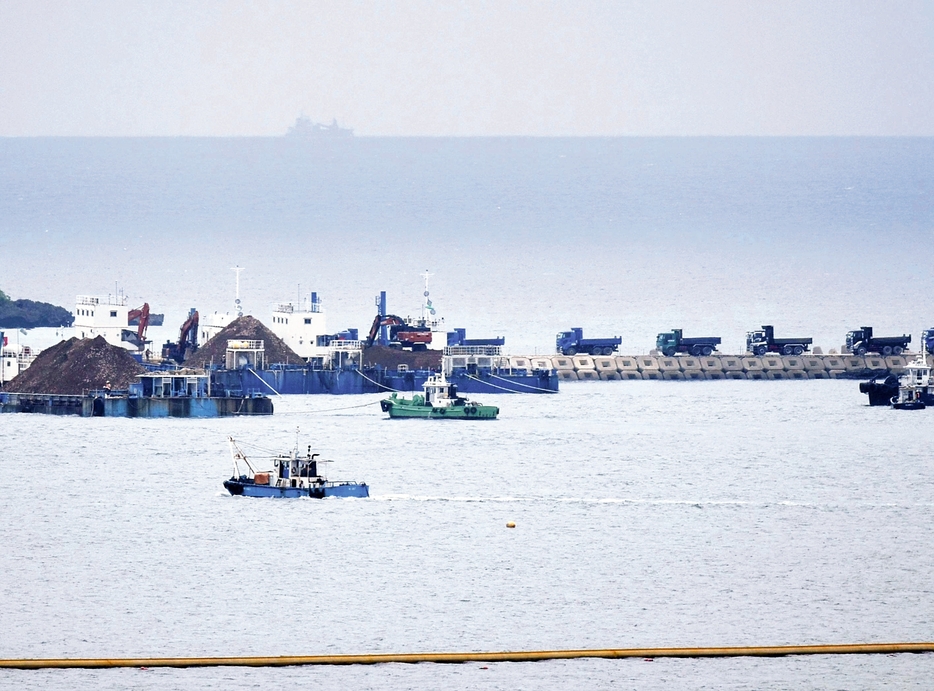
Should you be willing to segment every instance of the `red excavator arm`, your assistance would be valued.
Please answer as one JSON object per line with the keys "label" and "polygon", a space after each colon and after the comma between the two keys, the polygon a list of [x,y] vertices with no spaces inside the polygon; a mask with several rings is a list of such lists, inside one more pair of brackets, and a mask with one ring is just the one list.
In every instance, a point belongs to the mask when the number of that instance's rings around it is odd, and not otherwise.
{"label": "red excavator arm", "polygon": [[137,337],[140,342],[144,342],[144,337],[149,321],[150,308],[148,303],[144,303],[140,308],[129,310],[128,315],[128,323],[138,319],[138,324]]}
{"label": "red excavator arm", "polygon": [[385,315],[385,316],[377,314],[375,317],[366,341],[366,347],[371,347],[375,340],[377,334],[380,327],[385,326],[404,326],[405,322],[400,317],[393,315]]}

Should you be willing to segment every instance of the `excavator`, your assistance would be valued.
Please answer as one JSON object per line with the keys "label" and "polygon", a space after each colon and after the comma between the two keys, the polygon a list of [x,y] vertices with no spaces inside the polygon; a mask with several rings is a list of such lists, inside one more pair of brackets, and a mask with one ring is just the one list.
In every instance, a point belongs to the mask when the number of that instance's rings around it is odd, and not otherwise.
{"label": "excavator", "polygon": [[427,326],[417,326],[408,324],[401,318],[395,315],[385,315],[377,314],[374,320],[366,340],[366,348],[372,347],[381,326],[389,326],[389,346],[397,348],[409,348],[413,350],[426,350],[432,339],[431,329]]}
{"label": "excavator", "polygon": [[187,351],[195,352],[198,347],[198,337],[199,315],[198,311],[192,308],[187,319],[180,328],[180,334],[177,343],[168,341],[163,345],[162,354],[163,359],[171,359],[180,364],[183,363]]}
{"label": "excavator", "polygon": [[123,330],[121,336],[122,340],[131,343],[141,351],[145,346],[145,335],[150,319],[150,307],[148,303],[144,303],[141,307],[135,309],[129,310],[127,314],[128,320],[128,325],[138,325],[135,333],[127,328]]}

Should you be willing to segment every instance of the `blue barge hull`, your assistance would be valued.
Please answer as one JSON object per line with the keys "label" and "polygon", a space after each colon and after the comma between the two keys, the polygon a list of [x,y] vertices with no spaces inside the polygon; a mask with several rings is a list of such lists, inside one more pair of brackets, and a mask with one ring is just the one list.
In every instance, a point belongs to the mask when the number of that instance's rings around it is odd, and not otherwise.
{"label": "blue barge hull", "polygon": [[[393,391],[406,392],[421,392],[423,385],[432,372],[424,370],[402,372],[380,368],[350,368],[331,370],[295,367],[264,370],[217,370],[213,373],[216,384],[232,392],[271,394],[367,394]],[[472,394],[525,393],[558,393],[558,377],[554,371],[535,371],[527,374],[482,369],[476,372],[455,369],[448,377],[461,393]]]}

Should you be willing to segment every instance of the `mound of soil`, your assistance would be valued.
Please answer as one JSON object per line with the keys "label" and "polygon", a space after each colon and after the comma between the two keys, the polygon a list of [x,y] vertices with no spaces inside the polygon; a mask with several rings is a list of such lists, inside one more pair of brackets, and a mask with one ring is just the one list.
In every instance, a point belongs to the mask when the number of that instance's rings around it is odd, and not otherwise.
{"label": "mound of soil", "polygon": [[195,353],[185,360],[185,367],[202,368],[208,366],[212,361],[216,365],[224,365],[226,358],[227,340],[264,340],[266,366],[280,363],[291,364],[304,364],[304,360],[271,331],[258,320],[249,315],[236,319],[198,349]]}
{"label": "mound of soil", "polygon": [[82,339],[72,338],[42,351],[28,368],[3,386],[6,392],[50,394],[80,395],[91,389],[101,389],[109,382],[113,390],[127,389],[130,383],[136,381],[137,375],[147,371],[129,353],[126,349],[108,344],[101,335],[93,339]]}
{"label": "mound of soil", "polygon": [[400,364],[406,364],[410,370],[440,370],[442,359],[442,351],[438,350],[410,351],[382,346],[373,346],[365,349],[363,359],[365,365],[378,365],[391,370],[396,370]]}

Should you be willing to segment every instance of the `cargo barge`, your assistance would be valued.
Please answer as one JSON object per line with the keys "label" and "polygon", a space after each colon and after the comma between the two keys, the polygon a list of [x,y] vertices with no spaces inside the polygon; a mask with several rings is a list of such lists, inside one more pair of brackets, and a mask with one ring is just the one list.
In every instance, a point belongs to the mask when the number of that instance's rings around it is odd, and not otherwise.
{"label": "cargo barge", "polygon": [[108,389],[92,390],[80,395],[26,393],[0,393],[0,413],[38,413],[58,415],[75,415],[83,417],[198,418],[209,418],[248,415],[273,415],[273,404],[270,398],[259,393],[246,394],[217,389],[211,382],[209,375],[172,372],[141,374],[127,391],[112,391]]}

